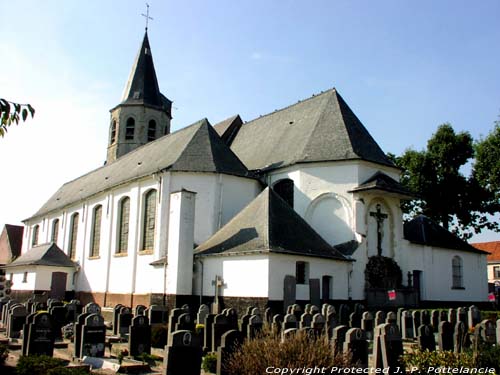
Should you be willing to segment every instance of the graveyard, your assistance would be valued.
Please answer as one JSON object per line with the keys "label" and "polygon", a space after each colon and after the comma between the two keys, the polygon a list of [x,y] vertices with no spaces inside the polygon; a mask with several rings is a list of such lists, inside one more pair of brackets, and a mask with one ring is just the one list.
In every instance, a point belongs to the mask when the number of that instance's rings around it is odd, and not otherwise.
{"label": "graveyard", "polygon": [[405,309],[369,311],[361,304],[290,305],[283,313],[249,306],[240,315],[236,309],[219,305],[183,306],[169,310],[159,305],[129,307],[119,304],[111,308],[102,308],[96,303],[81,304],[78,300],[65,302],[52,299],[42,302],[32,298],[22,303],[3,297],[0,301],[0,357],[2,374],[14,373],[14,367],[26,362],[26,358],[58,358],[63,366],[57,374],[98,373],[102,374],[129,373],[180,375],[195,375],[211,373],[221,375],[260,373],[345,373],[351,371],[379,371],[383,373],[440,373],[447,365],[452,373],[499,373],[500,355],[500,323],[497,312],[481,311],[474,305],[454,309],[410,310]]}

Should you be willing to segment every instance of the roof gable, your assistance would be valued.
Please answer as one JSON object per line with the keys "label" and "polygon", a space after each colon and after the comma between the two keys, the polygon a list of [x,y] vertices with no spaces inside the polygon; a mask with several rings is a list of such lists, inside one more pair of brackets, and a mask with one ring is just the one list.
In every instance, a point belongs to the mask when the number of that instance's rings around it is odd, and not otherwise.
{"label": "roof gable", "polygon": [[395,167],[334,88],[321,94],[249,122],[242,126],[231,145],[231,147],[250,170],[261,169],[272,169],[286,166],[302,162],[314,162],[359,159],[366,160],[385,165]]}
{"label": "roof gable", "polygon": [[252,252],[263,252],[280,253],[347,260],[343,255],[330,245],[285,202],[272,189],[266,188],[261,194],[209,239],[195,249],[195,255],[236,254]]}
{"label": "roof gable", "polygon": [[71,261],[67,255],[54,243],[41,244],[32,248],[8,265],[8,267],[12,267],[34,265],[65,267],[75,267],[75,263]]}
{"label": "roof gable", "polygon": [[401,198],[411,199],[414,195],[400,183],[391,177],[382,172],[378,171],[375,174],[358,186],[348,192],[376,191],[382,191],[395,194]]}

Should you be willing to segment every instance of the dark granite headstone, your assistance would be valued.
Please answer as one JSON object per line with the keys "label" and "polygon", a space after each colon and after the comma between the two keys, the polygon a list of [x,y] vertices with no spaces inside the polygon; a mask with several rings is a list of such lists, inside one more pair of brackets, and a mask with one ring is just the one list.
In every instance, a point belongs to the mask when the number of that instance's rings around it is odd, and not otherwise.
{"label": "dark granite headstone", "polygon": [[95,303],[91,302],[92,303],[89,303],[84,307],[83,312],[93,314],[99,314],[101,313],[101,309],[99,305]]}
{"label": "dark granite headstone", "polygon": [[[239,323],[240,332],[244,333],[242,334],[245,335],[246,335],[248,330],[248,326],[249,320],[252,315],[250,314],[246,314],[241,317],[240,325]],[[234,329],[233,327],[232,329]]]}
{"label": "dark granite headstone", "polygon": [[448,323],[448,314],[446,310],[440,310],[439,315],[439,321],[440,323],[444,321],[447,321]]}
{"label": "dark granite headstone", "polygon": [[311,327],[312,317],[312,315],[306,312],[307,313],[302,314],[300,320],[300,328]]}
{"label": "dark granite headstone", "polygon": [[290,328],[298,329],[298,322],[295,314],[286,314],[283,320],[283,326],[282,330],[292,329]]}
{"label": "dark granite headstone", "polygon": [[281,337],[281,341],[284,342],[289,338],[295,335],[299,330],[296,328],[287,328],[289,329],[282,330]]}
{"label": "dark granite headstone", "polygon": [[349,323],[349,319],[350,311],[348,305],[342,304],[341,304],[339,308],[338,316],[338,320],[340,325],[346,325],[346,327]]}
{"label": "dark granite headstone", "polygon": [[25,306],[21,305],[14,305],[10,310],[8,314],[8,318],[7,337],[12,338],[19,338],[24,324],[26,320],[27,312]]}
{"label": "dark granite headstone", "polygon": [[187,313],[184,309],[180,308],[175,308],[170,311],[168,323],[168,328],[169,334],[170,334],[175,331],[176,331],[176,324],[178,323],[178,319],[180,315]]}
{"label": "dark granite headstone", "polygon": [[426,310],[422,310],[421,313],[421,325],[430,325],[431,323],[431,317],[428,311]]}
{"label": "dark granite headstone", "polygon": [[147,307],[143,305],[136,305],[134,309],[134,316],[145,315],[145,313],[147,309]]}
{"label": "dark granite headstone", "polygon": [[333,350],[335,354],[337,354],[342,353],[345,340],[345,337],[347,332],[349,328],[345,325],[340,325],[336,327],[335,327],[333,331],[332,340]]}
{"label": "dark granite headstone", "polygon": [[244,338],[241,332],[234,330],[230,330],[223,334],[221,338],[221,345],[217,351],[217,360],[216,375],[231,375],[227,368],[227,363],[230,358],[235,351],[240,347],[243,342]]}
{"label": "dark granite headstone", "polygon": [[128,347],[130,356],[139,356],[144,353],[151,354],[151,327],[147,317],[143,315],[137,315],[132,319],[132,323],[129,330],[130,334],[129,335]]}
{"label": "dark granite headstone", "polygon": [[453,351],[454,347],[454,341],[453,337],[454,335],[454,331],[453,327],[450,322],[445,321],[439,322],[438,335],[438,345],[440,351]]}
{"label": "dark granite headstone", "polygon": [[303,312],[303,311],[300,305],[296,304],[293,304],[291,308],[291,312],[290,313],[294,315],[297,319],[297,321],[300,321],[300,318]]}
{"label": "dark granite headstone", "polygon": [[476,325],[475,331],[476,339],[480,341],[491,345],[495,344],[497,340],[496,335],[496,331],[495,322],[487,319]]}
{"label": "dark granite headstone", "polygon": [[29,329],[30,325],[34,322],[34,319],[37,314],[38,313],[32,313],[28,315],[27,316],[25,322],[23,326],[22,335],[22,355],[26,356],[27,355],[28,343],[29,333]]}
{"label": "dark granite headstone", "polygon": [[76,320],[79,314],[82,309],[80,302],[77,300],[73,300],[65,306],[66,308],[66,322],[69,323],[74,323]]}
{"label": "dark granite headstone", "polygon": [[335,311],[330,310],[330,312],[327,312],[326,319],[326,328],[328,336],[331,340],[333,334],[333,330],[337,325],[337,317]]}
{"label": "dark granite headstone", "polygon": [[347,331],[345,335],[344,350],[345,353],[350,352],[352,356],[351,358],[352,362],[358,366],[363,367],[367,367],[368,363],[368,342],[364,331],[358,328],[352,328]]}
{"label": "dark granite headstone", "polygon": [[470,328],[474,327],[481,322],[481,313],[479,309],[475,306],[473,305],[469,307],[468,316],[469,328]]}
{"label": "dark granite headstone", "polygon": [[419,310],[415,311],[412,311],[413,325],[413,336],[414,338],[418,337],[418,327],[422,324],[421,317],[421,311],[417,311]]}
{"label": "dark granite headstone", "polygon": [[461,322],[465,323],[466,327],[468,327],[468,321],[467,317],[468,313],[466,309],[462,307],[459,307],[457,310],[457,322]]}
{"label": "dark granite headstone", "polygon": [[158,305],[152,305],[146,310],[147,312],[146,314],[148,317],[151,326],[158,325],[162,325],[168,322],[168,310],[166,307]]}
{"label": "dark granite headstone", "polygon": [[[202,354],[201,344],[198,337],[190,331],[177,331],[169,335],[167,346],[166,346],[165,350],[163,375],[199,375],[201,366]],[[218,315],[217,317],[224,316],[222,315]]]}
{"label": "dark granite headstone", "polygon": [[225,315],[226,315],[230,324],[232,328],[237,330],[238,328],[238,315],[236,309],[232,308],[228,308],[224,314]]}
{"label": "dark granite headstone", "polygon": [[356,312],[354,312],[350,314],[349,319],[349,327],[352,328],[361,328],[361,325],[362,315]]}
{"label": "dark granite headstone", "polygon": [[252,315],[250,318],[248,323],[247,334],[248,339],[253,339],[259,335],[262,331],[263,323],[262,319],[260,315]]}
{"label": "dark granite headstone", "polygon": [[132,314],[130,308],[124,306],[120,308],[120,311],[118,315],[118,327],[117,334],[118,334],[123,337],[127,335],[129,332],[129,328],[132,322],[133,315]]}
{"label": "dark granite headstone", "polygon": [[447,321],[451,323],[453,327],[455,327],[457,322],[457,314],[456,310],[452,309],[449,309],[448,312],[448,317]]}
{"label": "dark granite headstone", "polygon": [[423,351],[427,350],[430,351],[435,351],[436,347],[435,339],[434,335],[433,328],[431,325],[425,324],[426,325],[421,325],[418,329],[418,335],[417,339],[418,339],[419,348]]}
{"label": "dark granite headstone", "polygon": [[83,357],[81,355],[81,342],[83,327],[86,318],[92,314],[88,313],[82,313],[77,317],[77,321],[74,324],[74,340],[73,338],[74,346],[74,357],[77,358]]}
{"label": "dark granite headstone", "polygon": [[66,307],[58,304],[53,304],[51,308],[49,308],[49,312],[52,317],[53,327],[53,332],[55,336],[55,339],[62,339],[62,334],[61,327],[67,324],[66,315],[67,317],[67,312]]}
{"label": "dark granite headstone", "polygon": [[81,347],[81,357],[87,356],[94,357],[104,357],[105,349],[105,344],[106,328],[104,324],[104,320],[101,315],[97,314],[91,314],[85,318],[85,322],[82,328]]}
{"label": "dark granite headstone", "polygon": [[321,335],[325,332],[326,322],[324,317],[319,312],[312,316],[311,328],[314,330],[316,336],[320,336]]}
{"label": "dark granite headstone", "polygon": [[208,305],[202,304],[200,306],[198,310],[197,317],[197,323],[200,324],[204,324],[205,318],[210,312],[210,309]]}
{"label": "dark granite headstone", "polygon": [[37,313],[34,317],[32,323],[28,324],[28,337],[26,341],[27,345],[26,351],[22,348],[26,355],[46,355],[52,358],[53,354],[55,337],[51,314],[45,313]]}
{"label": "dark granite headstone", "polygon": [[281,333],[281,330],[283,323],[284,316],[280,314],[277,314],[273,316],[272,325],[272,330],[273,334],[277,336],[278,335]]}
{"label": "dark granite headstone", "polygon": [[410,312],[406,310],[402,312],[401,323],[401,328],[402,338],[405,339],[410,339],[414,338],[413,318],[410,313]]}
{"label": "dark granite headstone", "polygon": [[433,327],[433,331],[436,332],[438,332],[439,320],[439,314],[440,314],[438,310],[432,310],[431,313],[431,323]]}
{"label": "dark granite headstone", "polygon": [[215,316],[214,321],[212,325],[212,351],[216,351],[219,346],[221,342],[221,338],[224,333],[232,329],[232,328],[228,319],[225,315],[220,314]]}
{"label": "dark granite headstone", "polygon": [[212,352],[213,350],[212,346],[213,328],[213,322],[216,315],[212,314],[209,314],[205,316],[204,325],[204,334],[203,351],[206,352]]}
{"label": "dark granite headstone", "polygon": [[396,312],[390,311],[386,314],[386,318],[385,323],[393,324],[397,324],[397,314],[395,313]]}
{"label": "dark granite headstone", "polygon": [[267,325],[271,325],[272,323],[273,316],[273,312],[271,308],[269,307],[267,307],[264,311],[264,315],[263,319],[265,324]]}
{"label": "dark granite headstone", "polygon": [[[387,323],[380,326],[378,330],[379,336],[378,338],[380,346],[381,353],[380,353],[383,368],[387,368],[389,374],[398,374],[405,369],[399,359],[403,352],[403,346],[401,336],[398,328],[396,324],[389,324]],[[376,358],[379,354],[374,353]]]}
{"label": "dark granite headstone", "polygon": [[454,351],[457,353],[461,353],[464,348],[468,348],[470,345],[468,334],[466,326],[464,322],[459,321],[455,324],[454,335]]}
{"label": "dark granite headstone", "polygon": [[374,321],[373,316],[369,311],[367,311],[362,314],[361,327],[361,328],[365,333],[366,339],[371,340],[373,340],[374,325]]}
{"label": "dark granite headstone", "polygon": [[195,327],[194,323],[191,318],[190,314],[185,312],[178,317],[177,322],[175,326],[175,331],[183,330],[187,330],[194,331]]}
{"label": "dark granite headstone", "polygon": [[375,314],[375,327],[376,327],[380,325],[385,323],[386,315],[384,311],[377,311]]}

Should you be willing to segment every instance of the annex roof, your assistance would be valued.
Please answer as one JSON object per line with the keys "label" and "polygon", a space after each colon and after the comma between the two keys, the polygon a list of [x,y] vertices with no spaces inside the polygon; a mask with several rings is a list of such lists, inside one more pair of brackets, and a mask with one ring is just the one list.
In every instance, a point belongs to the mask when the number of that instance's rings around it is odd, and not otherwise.
{"label": "annex roof", "polygon": [[259,252],[288,254],[300,256],[309,256],[336,259],[344,261],[349,261],[341,253],[328,243],[299,215],[280,197],[271,189],[267,188],[253,200],[253,201],[210,238],[195,249],[195,256],[218,255],[235,255]]}
{"label": "annex roof", "polygon": [[32,248],[11,263],[6,266],[11,267],[35,265],[66,267],[74,267],[77,265],[69,259],[69,258],[54,242],[39,245]]}
{"label": "annex roof", "polygon": [[10,254],[3,254],[2,257],[8,255],[9,260],[14,259],[20,255],[22,246],[23,239],[24,227],[16,225],[9,224],[5,224],[1,237],[5,239],[6,243],[4,244],[9,247],[6,251],[10,252]]}
{"label": "annex roof", "polygon": [[133,180],[163,171],[204,172],[220,173],[253,178],[253,176],[238,158],[220,138],[207,119],[203,119],[192,125],[153,141],[130,152],[113,162],[95,170],[63,185],[32,217],[36,217],[85,199],[95,194]]}
{"label": "annex roof", "polygon": [[350,191],[349,192],[377,191],[381,191],[389,193],[394,194],[402,198],[412,199],[414,195],[400,183],[391,177],[386,174],[382,172],[378,171],[372,176],[364,182]]}
{"label": "annex roof", "polygon": [[331,89],[325,92],[280,110],[258,118],[242,125],[231,145],[232,149],[250,170],[259,170],[274,169],[304,162],[314,162],[348,160],[365,160],[393,167],[396,167],[385,154],[335,89]]}
{"label": "annex roof", "polygon": [[470,252],[487,254],[487,252],[477,249],[459,238],[429,218],[423,215],[419,215],[414,219],[404,224],[404,238],[412,243],[429,246],[441,248],[458,250]]}
{"label": "annex roof", "polygon": [[471,245],[477,249],[485,251],[489,253],[490,253],[487,257],[487,261],[492,262],[500,262],[500,241],[492,241],[488,242],[472,243]]}

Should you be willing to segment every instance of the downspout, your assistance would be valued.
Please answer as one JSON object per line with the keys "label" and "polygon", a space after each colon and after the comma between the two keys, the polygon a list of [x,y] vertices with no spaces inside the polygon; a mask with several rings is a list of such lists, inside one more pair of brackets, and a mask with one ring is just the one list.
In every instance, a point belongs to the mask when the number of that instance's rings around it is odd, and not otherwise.
{"label": "downspout", "polygon": [[218,183],[219,201],[218,214],[217,223],[217,227],[214,233],[221,228],[222,224],[223,195],[223,189],[222,174],[218,174]]}
{"label": "downspout", "polygon": [[104,301],[103,303],[105,307],[107,300],[107,295],[109,292],[110,275],[111,267],[111,260],[113,251],[112,240],[113,221],[114,217],[114,212],[113,208],[114,198],[112,191],[108,196],[108,214],[109,218],[108,253],[107,265],[106,274],[106,282],[104,296]]}
{"label": "downspout", "polygon": [[[137,213],[136,217],[138,218],[136,226],[136,232],[135,245],[133,249],[133,254],[132,277],[131,291],[130,302],[131,307],[132,309],[133,299],[133,295],[135,291],[136,277],[136,268],[138,252],[140,251],[139,246],[141,234],[141,225],[143,220],[143,216],[141,204],[141,195],[140,182],[138,182],[137,191]],[[155,228],[156,231],[156,225]]]}
{"label": "downspout", "polygon": [[203,293],[204,269],[204,265],[203,260],[201,257],[199,260],[201,266],[200,271],[200,277],[201,275],[200,284],[200,297],[199,295],[200,303],[200,307],[203,303]]}

